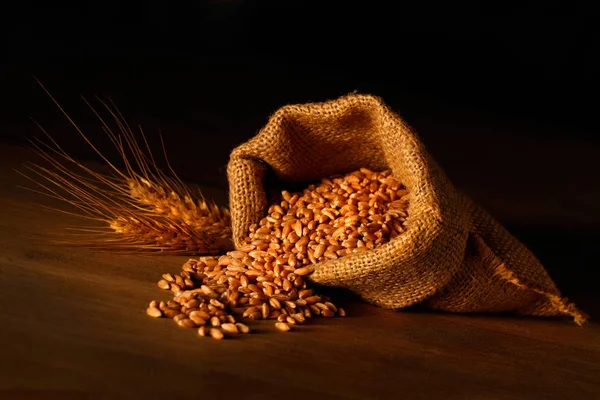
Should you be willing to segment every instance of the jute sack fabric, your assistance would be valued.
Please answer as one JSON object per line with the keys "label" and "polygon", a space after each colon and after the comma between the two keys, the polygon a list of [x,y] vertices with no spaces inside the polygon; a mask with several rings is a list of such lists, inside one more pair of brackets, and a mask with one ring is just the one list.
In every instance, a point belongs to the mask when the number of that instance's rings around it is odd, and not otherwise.
{"label": "jute sack fabric", "polygon": [[232,151],[228,167],[229,191],[233,237],[236,247],[241,246],[250,226],[263,218],[272,199],[270,193],[290,185],[317,181],[326,176],[348,172],[364,167],[374,170],[390,169],[395,177],[406,186],[410,194],[406,231],[381,247],[317,264],[310,279],[318,284],[347,288],[358,294],[367,302],[389,309],[399,309],[420,303],[435,309],[454,312],[514,312],[527,315],[552,316],[569,315],[582,324],[587,316],[561,296],[556,286],[543,267],[530,251],[483,210],[455,188],[427,151],[415,132],[377,96],[352,94],[327,102],[284,106],[273,114],[264,128],[253,138]]}

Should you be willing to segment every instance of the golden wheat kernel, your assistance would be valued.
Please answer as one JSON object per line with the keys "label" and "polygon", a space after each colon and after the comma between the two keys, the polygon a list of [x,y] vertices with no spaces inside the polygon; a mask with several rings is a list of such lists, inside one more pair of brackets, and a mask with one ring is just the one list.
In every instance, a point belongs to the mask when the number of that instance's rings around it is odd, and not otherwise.
{"label": "golden wheat kernel", "polygon": [[202,336],[203,337],[207,336],[209,331],[209,328],[205,326],[201,326],[198,330],[198,335]]}
{"label": "golden wheat kernel", "polygon": [[289,244],[291,244],[295,245],[295,243],[299,240],[301,236],[296,234],[296,232],[295,231],[291,231],[285,239]]}
{"label": "golden wheat kernel", "polygon": [[[229,268],[227,269],[231,270],[233,266],[234,267],[240,268],[241,267],[245,267],[245,265],[241,258],[232,258],[228,266]],[[243,271],[243,270],[244,269],[240,270]]]}
{"label": "golden wheat kernel", "polygon": [[311,314],[318,315],[322,314],[321,313],[321,310],[316,306],[313,304],[309,304],[308,307],[310,308]]}
{"label": "golden wheat kernel", "polygon": [[314,296],[313,295],[313,290],[309,289],[302,289],[298,294],[300,299],[305,299],[308,297]]}
{"label": "golden wheat kernel", "polygon": [[181,314],[179,310],[177,310],[170,308],[166,308],[163,312],[164,316],[171,319],[175,318],[177,315]]}
{"label": "golden wheat kernel", "polygon": [[206,285],[202,285],[200,289],[201,289],[201,291],[204,295],[209,296],[214,298],[217,294],[213,289]]}
{"label": "golden wheat kernel", "polygon": [[224,333],[234,336],[233,335],[239,334],[240,332],[236,324],[232,323],[225,323],[221,325],[221,328]]}
{"label": "golden wheat kernel", "polygon": [[158,280],[158,287],[165,290],[169,290],[170,288],[170,283],[167,281],[163,279],[162,278],[159,282]]}
{"label": "golden wheat kernel", "polygon": [[240,247],[238,250],[243,252],[247,253],[253,250],[255,250],[256,246],[253,244],[251,242]]}
{"label": "golden wheat kernel", "polygon": [[223,309],[225,308],[225,305],[223,303],[216,299],[210,299],[210,304],[218,308]]}
{"label": "golden wheat kernel", "polygon": [[295,234],[299,237],[301,237],[302,236],[303,228],[302,222],[300,220],[296,220],[293,227],[294,229]]}
{"label": "golden wheat kernel", "polygon": [[296,313],[296,310],[292,308],[286,306],[285,308],[281,310],[282,312],[285,311],[285,315],[287,315],[288,316],[293,314]]}
{"label": "golden wheat kernel", "polygon": [[235,259],[240,259],[244,258],[247,254],[246,252],[238,250],[233,251],[229,252],[228,251],[228,256],[229,256]]}
{"label": "golden wheat kernel", "polygon": [[210,317],[210,315],[204,311],[203,311],[199,308],[188,309],[188,316],[196,315],[197,316],[204,319],[209,319]]}
{"label": "golden wheat kernel", "polygon": [[303,313],[301,311],[300,313],[296,313],[291,315],[291,316],[297,323],[301,323],[300,324],[305,322],[305,317]]}
{"label": "golden wheat kernel", "polygon": [[301,248],[305,248],[307,244],[308,244],[310,240],[309,237],[305,236],[303,236],[295,243],[295,247],[300,251]]}
{"label": "golden wheat kernel", "polygon": [[184,282],[183,278],[179,275],[174,275],[175,279],[175,283],[179,286],[182,287],[184,286]]}
{"label": "golden wheat kernel", "polygon": [[184,285],[187,289],[191,289],[195,287],[195,286],[194,282],[190,279],[189,278],[185,278],[184,281]]}
{"label": "golden wheat kernel", "polygon": [[217,328],[210,328],[209,331],[210,336],[214,339],[216,340],[220,340],[224,338],[224,332]]}
{"label": "golden wheat kernel", "polygon": [[275,322],[275,327],[278,331],[282,332],[286,332],[291,330],[290,326],[287,323],[283,322],[277,322],[276,324]]}
{"label": "golden wheat kernel", "polygon": [[263,302],[264,304],[264,299],[256,297],[252,297],[249,302],[249,305],[254,306],[262,306]]}
{"label": "golden wheat kernel", "polygon": [[255,306],[250,306],[252,307],[248,307],[243,313],[243,317],[247,317],[259,310],[259,307]]}
{"label": "golden wheat kernel", "polygon": [[245,324],[239,322],[235,324],[239,332],[246,334],[250,332],[250,328]]}
{"label": "golden wheat kernel", "polygon": [[149,303],[149,307],[156,307],[158,308],[159,306],[159,302],[157,300],[153,300]]}
{"label": "golden wheat kernel", "polygon": [[285,291],[288,291],[292,289],[293,285],[288,279],[284,280],[282,286]]}
{"label": "golden wheat kernel", "polygon": [[311,318],[312,316],[312,315],[311,311],[309,307],[304,307],[303,311],[305,318]]}
{"label": "golden wheat kernel", "polygon": [[189,309],[196,308],[199,306],[200,302],[196,299],[191,299],[185,303],[185,306]]}
{"label": "golden wheat kernel", "polygon": [[203,268],[208,267],[208,268],[216,266],[218,263],[218,257],[206,257],[202,259],[202,261],[197,264],[197,268]]}
{"label": "golden wheat kernel", "polygon": [[195,322],[190,319],[186,318],[185,318],[177,320],[177,324],[181,327],[188,328],[195,328],[196,326]]}
{"label": "golden wheat kernel", "polygon": [[269,304],[265,303],[263,303],[261,309],[262,317],[263,319],[267,319],[270,313],[270,309]]}
{"label": "golden wheat kernel", "polygon": [[269,303],[271,307],[275,309],[279,309],[281,308],[281,304],[279,300],[276,298],[272,297],[269,299]]}
{"label": "golden wheat kernel", "polygon": [[317,260],[314,256],[314,251],[312,249],[308,249],[307,251],[307,255],[309,260],[312,264],[316,264],[317,262]]}
{"label": "golden wheat kernel", "polygon": [[210,319],[210,323],[212,325],[210,326],[217,327],[221,325],[221,322],[219,318],[220,317],[214,316]]}
{"label": "golden wheat kernel", "polygon": [[202,326],[200,325],[204,325],[207,323],[207,319],[200,317],[199,314],[194,314],[190,313],[189,318],[191,320],[197,325]]}
{"label": "golden wheat kernel", "polygon": [[322,310],[321,313],[322,316],[327,317],[332,317],[334,316],[334,312],[330,310]]}
{"label": "golden wheat kernel", "polygon": [[259,311],[253,313],[248,316],[248,319],[253,320],[260,320],[262,317],[262,313]]}
{"label": "golden wheat kernel", "polygon": [[174,322],[177,322],[182,319],[186,319],[188,317],[184,314],[180,313],[173,318]]}
{"label": "golden wheat kernel", "polygon": [[286,323],[292,326],[296,324],[297,323],[295,319],[291,316],[287,316],[286,319]]}
{"label": "golden wheat kernel", "polygon": [[146,312],[147,314],[148,315],[155,318],[158,318],[162,316],[162,314],[161,310],[154,306],[150,306],[152,307],[147,308]]}
{"label": "golden wheat kernel", "polygon": [[277,317],[277,321],[279,322],[283,322],[286,321],[287,315],[282,313],[283,314],[281,314]]}
{"label": "golden wheat kernel", "polygon": [[264,294],[268,297],[271,297],[274,293],[274,288],[271,286],[265,286],[263,290]]}
{"label": "golden wheat kernel", "polygon": [[292,196],[290,192],[286,190],[284,190],[281,192],[283,200],[287,202],[288,201],[289,201]]}
{"label": "golden wheat kernel", "polygon": [[255,284],[249,284],[247,287],[253,292],[257,293],[261,293],[263,291]]}
{"label": "golden wheat kernel", "polygon": [[190,278],[192,276],[192,272],[191,272],[184,270],[180,273],[180,275],[183,279],[188,278]]}
{"label": "golden wheat kernel", "polygon": [[294,272],[297,276],[305,276],[313,272],[314,271],[314,267],[310,266],[307,266],[296,269]]}
{"label": "golden wheat kernel", "polygon": [[303,286],[304,282],[304,281],[301,276],[297,276],[294,281],[293,284],[294,287],[299,288]]}
{"label": "golden wheat kernel", "polygon": [[295,309],[297,307],[295,302],[291,301],[284,301],[285,306],[288,308]]}
{"label": "golden wheat kernel", "polygon": [[170,286],[170,290],[175,293],[181,292],[182,291],[182,287],[175,283],[171,283]]}
{"label": "golden wheat kernel", "polygon": [[222,255],[218,260],[217,265],[216,264],[213,268],[217,267],[218,266],[226,266],[230,264],[232,259],[232,258],[226,255]]}
{"label": "golden wheat kernel", "polygon": [[248,295],[253,292],[247,287],[241,286],[237,288],[238,292],[243,294],[244,295]]}
{"label": "golden wheat kernel", "polygon": [[346,313],[344,309],[342,308],[338,308],[337,312],[339,316],[344,317],[346,316]]}
{"label": "golden wheat kernel", "polygon": [[307,302],[303,299],[297,298],[296,297],[294,301],[296,302],[297,306],[298,306],[302,307],[307,305]]}
{"label": "golden wheat kernel", "polygon": [[325,251],[326,247],[326,246],[322,244],[318,244],[320,245],[317,245],[314,251],[313,256],[317,259],[321,257]]}

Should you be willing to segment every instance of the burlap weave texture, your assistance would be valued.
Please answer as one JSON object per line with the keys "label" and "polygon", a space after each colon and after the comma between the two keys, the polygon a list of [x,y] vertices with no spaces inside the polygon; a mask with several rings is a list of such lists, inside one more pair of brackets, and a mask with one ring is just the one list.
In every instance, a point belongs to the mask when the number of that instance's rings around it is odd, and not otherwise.
{"label": "burlap weave texture", "polygon": [[228,169],[230,205],[234,242],[238,247],[247,234],[249,226],[264,217],[269,203],[270,175],[285,183],[313,182],[333,174],[344,173],[364,167],[374,170],[390,169],[394,175],[411,193],[405,232],[380,247],[318,264],[310,279],[319,284],[348,288],[370,303],[386,308],[399,309],[419,303],[440,310],[455,312],[514,312],[529,315],[551,316],[572,315],[579,324],[587,317],[563,298],[544,268],[531,252],[482,209],[455,188],[427,151],[416,133],[377,96],[352,94],[327,102],[284,106],[274,113],[264,128],[252,139],[236,148],[231,154]]}

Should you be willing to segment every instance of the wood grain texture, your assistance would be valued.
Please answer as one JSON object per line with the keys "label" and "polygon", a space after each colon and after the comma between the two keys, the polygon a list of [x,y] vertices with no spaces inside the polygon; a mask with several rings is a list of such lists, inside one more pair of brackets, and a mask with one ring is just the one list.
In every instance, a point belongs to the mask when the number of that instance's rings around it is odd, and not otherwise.
{"label": "wood grain texture", "polygon": [[567,320],[439,314],[415,311],[394,312],[378,309],[348,298],[345,305],[348,318],[316,319],[290,333],[277,333],[271,322],[252,324],[255,333],[233,340],[216,341],[198,337],[195,331],[177,327],[172,321],[151,319],[144,314],[149,300],[168,298],[155,284],[162,273],[179,270],[186,257],[148,257],[101,254],[44,244],[44,233],[82,222],[32,205],[32,201],[55,204],[16,187],[25,181],[11,170],[31,155],[20,148],[3,146],[0,164],[0,351],[0,399],[85,399],[156,398],[263,399],[267,398],[340,399],[524,399],[592,399],[600,397],[600,329],[594,321],[581,328]]}

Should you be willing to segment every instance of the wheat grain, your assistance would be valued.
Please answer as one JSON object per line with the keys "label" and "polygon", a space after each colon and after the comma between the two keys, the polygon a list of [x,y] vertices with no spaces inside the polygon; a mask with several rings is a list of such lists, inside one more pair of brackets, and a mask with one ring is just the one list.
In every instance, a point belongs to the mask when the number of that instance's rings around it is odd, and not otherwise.
{"label": "wheat grain", "polygon": [[186,318],[183,318],[179,320],[178,319],[177,323],[180,327],[189,328],[195,328],[196,326],[195,322],[190,319]]}
{"label": "wheat grain", "polygon": [[220,340],[224,338],[224,334],[220,329],[214,328],[210,328],[209,333],[212,338],[218,340]]}
{"label": "wheat grain", "polygon": [[221,329],[226,333],[230,335],[234,336],[240,333],[240,332],[238,328],[235,323],[225,323],[221,325]]}
{"label": "wheat grain", "polygon": [[[328,297],[317,294],[307,286],[306,278],[314,271],[314,264],[329,259],[333,259],[380,246],[402,232],[407,202],[405,189],[387,172],[378,173],[362,170],[347,175],[325,179],[318,185],[310,185],[303,193],[282,192],[282,201],[269,207],[267,216],[251,227],[244,245],[219,257],[205,257],[189,260],[183,265],[181,274],[164,274],[161,281],[161,288],[167,285],[176,292],[175,304],[184,305],[177,313],[187,313],[190,320],[210,321],[211,326],[233,331],[234,312],[249,320],[275,319],[277,329],[287,331],[292,325],[305,323],[307,319],[317,316],[330,318],[336,315],[346,316],[345,310],[336,306]],[[243,332],[239,325],[234,325],[238,331]]]}
{"label": "wheat grain", "polygon": [[193,314],[192,313],[188,314],[190,320],[192,320],[196,325],[201,326],[206,324],[207,322],[207,320],[201,317],[197,314]]}
{"label": "wheat grain", "polygon": [[236,322],[236,327],[238,328],[239,332],[246,334],[250,332],[250,328],[246,325],[242,323],[238,322],[237,324]]}
{"label": "wheat grain", "polygon": [[167,290],[171,287],[170,286],[169,282],[163,279],[159,281],[158,280],[157,286],[162,289]]}
{"label": "wheat grain", "polygon": [[201,326],[198,330],[197,332],[200,336],[204,337],[208,335],[208,330],[210,329],[205,326]]}
{"label": "wheat grain", "polygon": [[147,315],[152,316],[150,317],[158,318],[162,316],[162,314],[161,310],[154,306],[150,306],[146,311]]}
{"label": "wheat grain", "polygon": [[283,322],[278,322],[274,324],[277,330],[282,332],[286,332],[291,330],[291,328],[287,323]]}

